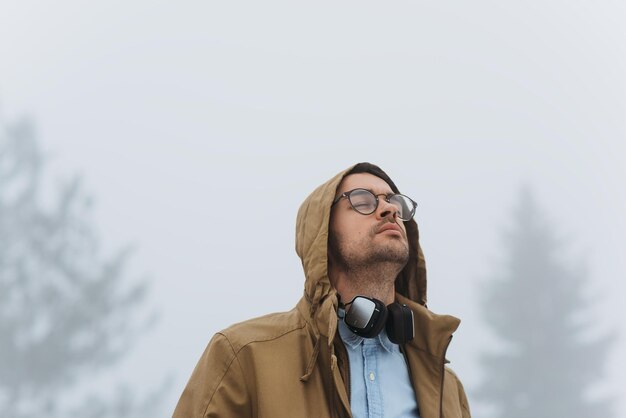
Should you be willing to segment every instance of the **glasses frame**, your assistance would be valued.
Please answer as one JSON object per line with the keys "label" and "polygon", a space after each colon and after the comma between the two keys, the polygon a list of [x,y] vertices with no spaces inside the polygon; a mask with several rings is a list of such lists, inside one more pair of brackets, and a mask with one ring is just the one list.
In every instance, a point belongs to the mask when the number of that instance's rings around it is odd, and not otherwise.
{"label": "glasses frame", "polygon": [[[384,200],[391,205],[390,199],[395,196],[401,196],[407,199],[411,202],[413,206],[409,217],[405,219],[399,216],[398,217],[403,221],[407,221],[411,220],[414,216],[418,205],[414,200],[407,196],[403,194],[397,193],[389,193],[375,194],[370,190],[362,188],[356,188],[349,191],[344,192],[332,202],[331,208],[343,198],[347,198],[348,201],[353,209],[357,212],[363,215],[369,215],[373,213],[378,209],[379,203],[379,196],[384,196]],[[355,207],[350,197],[354,191],[364,191],[370,194],[375,197],[376,203],[373,210],[367,213],[363,212]]]}

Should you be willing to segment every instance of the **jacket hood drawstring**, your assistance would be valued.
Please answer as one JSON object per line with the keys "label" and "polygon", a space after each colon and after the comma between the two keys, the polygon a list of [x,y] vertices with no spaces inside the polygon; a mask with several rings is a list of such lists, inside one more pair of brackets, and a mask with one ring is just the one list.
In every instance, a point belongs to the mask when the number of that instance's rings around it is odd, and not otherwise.
{"label": "jacket hood drawstring", "polygon": [[[311,321],[311,323],[314,335],[314,344],[313,351],[303,375],[299,379],[304,382],[307,382],[312,373],[319,354],[321,336],[317,325],[315,321]],[[310,310],[309,312],[310,318],[314,318],[319,305],[319,300],[321,296],[322,287],[320,283],[317,283],[316,286],[312,301],[305,292],[305,296],[310,304]]]}
{"label": "jacket hood drawstring", "polygon": [[[335,290],[333,289],[326,295],[322,295],[323,287],[319,282],[315,292],[313,301],[309,300],[310,304],[310,316],[313,320],[311,322],[314,334],[314,344],[313,351],[303,375],[299,380],[306,382],[312,374],[320,352],[322,335],[319,329],[319,325],[315,319],[318,312],[320,317],[325,318],[332,318],[336,313],[338,303]],[[331,354],[331,370],[333,370],[336,364],[336,357],[334,351],[333,341],[337,328],[337,321],[329,319],[326,333],[328,340],[327,344]],[[305,298],[309,299],[305,292]],[[320,302],[323,297],[324,300]]]}

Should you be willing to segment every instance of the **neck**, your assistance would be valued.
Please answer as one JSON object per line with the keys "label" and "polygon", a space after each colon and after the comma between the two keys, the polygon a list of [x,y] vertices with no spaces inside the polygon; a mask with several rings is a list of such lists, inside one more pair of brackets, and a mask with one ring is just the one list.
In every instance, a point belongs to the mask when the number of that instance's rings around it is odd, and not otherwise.
{"label": "neck", "polygon": [[386,305],[393,303],[395,296],[395,279],[399,271],[396,263],[380,263],[380,265],[348,271],[342,270],[329,265],[329,277],[331,282],[337,291],[341,296],[341,301],[344,303],[351,301],[354,297],[360,295],[378,299]]}

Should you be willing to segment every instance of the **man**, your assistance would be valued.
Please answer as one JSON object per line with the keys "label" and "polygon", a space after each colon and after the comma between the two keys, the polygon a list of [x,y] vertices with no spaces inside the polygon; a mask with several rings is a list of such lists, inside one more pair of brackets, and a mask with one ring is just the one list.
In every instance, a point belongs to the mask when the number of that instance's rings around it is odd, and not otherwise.
{"label": "man", "polygon": [[454,317],[434,314],[426,308],[426,279],[425,262],[419,245],[417,224],[413,219],[416,204],[409,198],[400,194],[392,180],[377,165],[360,163],[337,175],[314,191],[299,208],[296,229],[296,250],[302,261],[306,278],[304,295],[295,308],[289,312],[273,314],[234,325],[214,336],[193,372],[174,413],[174,418],[233,417],[382,417],[469,418],[471,414],[461,382],[445,365],[447,347],[460,321]]}

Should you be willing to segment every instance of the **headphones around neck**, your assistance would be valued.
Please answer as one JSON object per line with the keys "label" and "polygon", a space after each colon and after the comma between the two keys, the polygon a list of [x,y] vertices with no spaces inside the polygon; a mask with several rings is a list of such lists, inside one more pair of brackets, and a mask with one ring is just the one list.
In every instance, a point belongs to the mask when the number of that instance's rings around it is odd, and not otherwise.
{"label": "headphones around neck", "polygon": [[357,335],[366,338],[372,338],[376,336],[385,328],[390,341],[396,344],[404,344],[414,338],[414,319],[412,310],[405,305],[395,302],[387,306],[381,301],[377,299],[359,295],[346,304],[342,304],[339,297],[339,305],[343,310],[347,306],[351,305],[349,311],[345,312],[343,319],[349,329]]}

